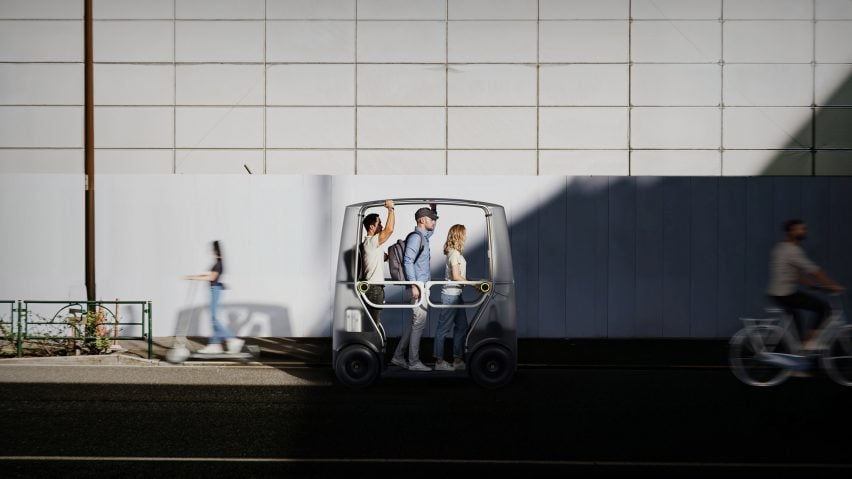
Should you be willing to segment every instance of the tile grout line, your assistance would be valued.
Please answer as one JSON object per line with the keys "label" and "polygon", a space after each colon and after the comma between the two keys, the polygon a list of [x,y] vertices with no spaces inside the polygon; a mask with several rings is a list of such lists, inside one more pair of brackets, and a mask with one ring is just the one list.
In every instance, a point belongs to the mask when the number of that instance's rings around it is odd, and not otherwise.
{"label": "tile grout line", "polygon": [[541,31],[540,27],[541,23],[541,0],[537,0],[536,42],[536,125],[536,149],[536,176],[541,176],[540,143],[540,125],[541,121],[540,116],[540,108],[541,104],[540,97],[540,71],[541,67],[540,58],[540,41]]}
{"label": "tile grout line", "polygon": [[632,26],[633,22],[632,15],[632,0],[630,0],[628,3],[628,55],[627,63],[628,69],[628,100],[627,111],[628,115],[627,134],[627,155],[628,160],[627,167],[627,176],[633,176],[632,153],[633,152],[632,145],[632,71],[633,67],[632,50]]}
{"label": "tile grout line", "polygon": [[724,86],[725,70],[724,40],[725,34],[725,21],[724,0],[720,4],[720,57],[719,61],[720,69],[720,91],[719,106],[720,116],[719,120],[720,124],[719,147],[719,176],[724,176],[725,164],[724,120],[725,112],[725,90]]}
{"label": "tile grout line", "polygon": [[267,38],[268,32],[268,0],[264,0],[264,4],[263,51],[263,116],[262,120],[263,136],[262,171],[264,175],[268,174],[267,152],[268,142],[268,121],[267,117],[268,111],[268,67],[267,63],[268,57],[268,42]]}
{"label": "tile grout line", "polygon": [[445,89],[444,91],[445,99],[444,103],[445,107],[445,139],[444,158],[445,162],[444,169],[444,174],[449,176],[449,73],[450,75],[449,66],[449,0],[445,0],[445,60],[445,65],[444,69],[445,75]]}
{"label": "tile grout line", "polygon": [[354,1],[354,49],[353,53],[354,57],[353,71],[354,79],[354,95],[353,102],[354,106],[353,110],[354,122],[354,133],[353,143],[354,147],[353,151],[354,157],[353,159],[354,163],[353,167],[354,175],[358,175],[359,146],[358,143],[358,108],[359,104],[358,97],[358,34],[359,27],[358,10],[358,0]]}
{"label": "tile grout line", "polygon": [[810,150],[811,176],[816,176],[816,168],[817,154],[816,150],[817,142],[817,133],[816,124],[817,118],[816,95],[816,70],[817,66],[816,51],[817,33],[816,35],[817,25],[816,0],[812,0],[812,55],[811,70],[812,87],[811,91],[812,95],[811,112],[811,146]]}
{"label": "tile grout line", "polygon": [[173,2],[173,12],[172,19],[173,27],[172,50],[173,56],[172,60],[173,78],[173,99],[174,105],[172,105],[173,135],[172,147],[173,151],[172,160],[173,158],[172,170],[172,174],[177,174],[177,144],[176,137],[177,127],[176,123],[177,97],[177,69],[176,46],[177,40],[176,36],[177,18],[176,12],[177,2]]}

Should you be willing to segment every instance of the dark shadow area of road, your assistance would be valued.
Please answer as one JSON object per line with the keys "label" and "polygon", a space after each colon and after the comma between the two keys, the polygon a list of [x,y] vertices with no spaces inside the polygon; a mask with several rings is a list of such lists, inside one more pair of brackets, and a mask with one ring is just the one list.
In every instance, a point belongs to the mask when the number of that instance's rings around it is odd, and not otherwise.
{"label": "dark shadow area of road", "polygon": [[[713,465],[709,464],[687,465],[663,464],[659,465],[584,463],[522,463],[504,462],[500,463],[466,462],[437,462],[347,461],[330,463],[308,461],[282,462],[274,461],[228,462],[200,461],[159,461],[155,462],[99,461],[97,477],[104,478],[148,479],[152,477],[259,478],[306,478],[326,479],[330,477],[355,478],[403,477],[409,479],[432,479],[436,477],[506,477],[543,478],[574,477],[594,479],[613,478],[638,479],[678,479],[689,478],[700,479],[746,477],[753,479],[835,479],[848,476],[852,470],[848,467],[821,466],[817,467],[794,467],[779,465]],[[34,471],[47,477],[61,477],[70,479],[94,477],[90,472],[81,472],[79,463],[56,461],[47,462],[29,461],[0,462],[6,478],[32,478]]]}
{"label": "dark shadow area of road", "polygon": [[[410,470],[415,476],[428,470],[445,475],[461,471],[527,471],[531,473],[571,472],[639,477],[643,474],[684,474],[688,477],[717,477],[734,472],[748,472],[750,477],[819,477],[823,473],[849,472],[846,406],[852,392],[821,377],[792,381],[771,389],[744,387],[725,370],[615,370],[611,369],[521,370],[512,383],[501,390],[485,390],[470,382],[445,377],[427,381],[404,378],[384,378],[368,390],[352,391],[327,380],[334,374],[329,369],[305,368],[304,374],[322,381],[322,386],[190,386],[174,385],[4,384],[0,392],[0,422],[5,428],[0,440],[1,456],[89,457],[108,476],[114,464],[129,474],[175,471],[209,471],[214,475],[247,470],[262,476],[284,473],[328,475],[330,471],[385,472]],[[97,462],[96,457],[270,459],[270,463],[143,463]],[[56,467],[53,463],[0,461],[4,473],[17,467]],[[65,462],[83,476],[84,462]],[[188,472],[171,477],[196,476]]]}
{"label": "dark shadow area of road", "polygon": [[[518,338],[518,368],[539,368],[543,367],[566,368],[576,367],[653,368],[727,367],[728,341],[723,339],[659,338],[632,339],[619,338]],[[324,337],[300,338],[265,338],[245,338],[247,346],[254,346],[260,349],[260,354],[253,362],[286,369],[290,372],[306,367],[332,369],[332,339]],[[154,358],[163,360],[174,338],[154,338]],[[145,358],[146,345],[142,342],[122,341],[127,348],[125,353]],[[386,364],[399,341],[399,337],[390,337],[388,341],[384,358]],[[207,342],[205,337],[189,337],[191,348],[200,348]],[[433,348],[433,338],[422,338],[421,351],[430,352]],[[445,350],[451,350],[451,339],[446,339]],[[203,363],[203,359],[194,359],[195,363]]]}

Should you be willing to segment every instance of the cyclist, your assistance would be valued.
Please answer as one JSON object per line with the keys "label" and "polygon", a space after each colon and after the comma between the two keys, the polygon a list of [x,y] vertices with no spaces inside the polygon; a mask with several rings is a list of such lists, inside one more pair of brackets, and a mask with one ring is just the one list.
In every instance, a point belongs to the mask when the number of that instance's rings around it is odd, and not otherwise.
{"label": "cyclist", "polygon": [[[769,268],[770,277],[767,293],[779,306],[794,317],[804,349],[811,350],[819,348],[815,338],[824,321],[830,316],[831,310],[829,303],[816,295],[799,289],[797,283],[814,288],[823,288],[836,293],[843,292],[844,288],[828,277],[823,270],[808,258],[800,244],[807,236],[807,228],[803,220],[791,219],[784,223],[783,228],[786,237],[776,245],[771,252]],[[818,315],[817,328],[807,328],[805,318],[801,316],[801,310],[813,312]]]}

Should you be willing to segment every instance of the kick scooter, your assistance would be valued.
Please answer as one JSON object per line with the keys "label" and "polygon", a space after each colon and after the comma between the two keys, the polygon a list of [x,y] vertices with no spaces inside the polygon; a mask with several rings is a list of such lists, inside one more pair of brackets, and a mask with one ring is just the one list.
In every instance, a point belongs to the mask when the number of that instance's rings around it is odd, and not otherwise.
{"label": "kick scooter", "polygon": [[[178,317],[174,341],[172,347],[166,352],[166,359],[169,363],[176,364],[180,364],[188,360],[236,359],[244,362],[256,359],[260,356],[260,347],[253,345],[244,345],[241,351],[237,353],[232,353],[224,352],[216,354],[203,354],[190,350],[187,338],[187,333],[192,322],[197,319],[200,308],[193,308],[192,312],[184,317]],[[193,304],[196,288],[196,284],[191,282],[187,304]]]}

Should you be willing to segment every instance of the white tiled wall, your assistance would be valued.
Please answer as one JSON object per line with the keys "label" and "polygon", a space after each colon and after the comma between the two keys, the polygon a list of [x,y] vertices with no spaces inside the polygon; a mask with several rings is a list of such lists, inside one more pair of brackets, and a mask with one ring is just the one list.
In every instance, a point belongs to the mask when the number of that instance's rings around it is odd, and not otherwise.
{"label": "white tiled wall", "polygon": [[93,25],[93,53],[95,62],[172,62],[174,58],[175,47],[174,42],[174,22],[170,21],[96,21]]}
{"label": "white tiled wall", "polygon": [[633,109],[631,116],[631,147],[637,148],[674,149],[718,149],[720,145],[720,109],[711,107],[638,107]]}
{"label": "white tiled wall", "polygon": [[83,29],[82,21],[76,20],[35,21],[27,20],[0,20],[0,62],[83,62]]}
{"label": "white tiled wall", "polygon": [[354,131],[355,119],[354,108],[338,107],[268,107],[266,111],[266,125],[267,135],[266,144],[268,148],[354,148]]}
{"label": "white tiled wall", "polygon": [[0,63],[0,104],[5,105],[82,105],[84,100],[84,73],[82,64],[76,63],[57,64],[53,63]]}
{"label": "white tiled wall", "polygon": [[174,148],[174,107],[154,107],[132,106],[113,107],[109,106],[95,106],[95,148]]}
{"label": "white tiled wall", "polygon": [[[273,83],[275,77],[271,74],[264,75],[264,65],[228,64],[191,64],[177,66],[175,75],[172,81],[178,105],[264,105],[264,80]],[[277,104],[272,101],[268,104]],[[270,71],[275,67],[269,67]]]}
{"label": "white tiled wall", "polygon": [[545,21],[539,22],[539,62],[544,63],[606,63],[625,62],[629,61],[630,33],[629,23],[625,21]]}
{"label": "white tiled wall", "polygon": [[536,146],[536,109],[532,107],[517,107],[505,108],[491,107],[457,108],[449,108],[448,141],[450,149],[529,149],[534,150]]}
{"label": "white tiled wall", "polygon": [[811,144],[811,128],[802,128],[801,118],[806,118],[811,112],[810,108],[766,107],[733,107],[724,109],[724,148],[729,149],[771,149],[780,145],[785,145],[789,148],[807,149]]}
{"label": "white tiled wall", "polygon": [[784,63],[809,63],[813,56],[813,23],[808,21],[730,21],[725,23],[725,38],[724,53],[726,62],[748,62],[761,63],[765,62]]}
{"label": "white tiled wall", "polygon": [[99,105],[173,105],[175,100],[174,81],[175,69],[173,65],[99,64],[94,67],[94,74],[98,80],[95,87],[94,96],[95,103]]}
{"label": "white tiled wall", "polygon": [[633,23],[631,34],[631,58],[636,62],[677,63],[709,63],[718,62],[721,58],[721,24],[717,21],[652,21],[637,21]]}
{"label": "white tiled wall", "polygon": [[[357,66],[357,98],[358,104],[368,106],[444,106],[446,102],[446,68],[442,65],[392,64],[366,64]],[[307,89],[314,88],[308,84]],[[341,80],[346,81],[347,77]]]}
{"label": "white tiled wall", "polygon": [[634,106],[718,106],[721,102],[721,66],[712,64],[635,64],[632,68],[630,86],[631,101]]}
{"label": "white tiled wall", "polygon": [[719,151],[671,150],[644,150],[634,152],[631,161],[631,175],[660,176],[717,176],[721,174],[722,170]]}
{"label": "white tiled wall", "polygon": [[628,104],[630,80],[628,66],[623,64],[558,64],[541,66],[539,77],[539,102],[541,106],[624,106]]}
{"label": "white tiled wall", "polygon": [[542,107],[539,112],[539,147],[545,149],[613,149],[628,148],[629,113],[627,108],[611,107]]}
{"label": "white tiled wall", "polygon": [[[93,0],[97,170],[112,173],[233,173],[400,174],[681,175],[850,174],[852,155],[852,2],[845,0],[267,0]],[[0,172],[80,172],[83,135],[83,0],[0,0]]]}
{"label": "white tiled wall", "polygon": [[444,109],[432,107],[366,107],[358,109],[358,146],[365,148],[404,148],[421,149],[425,148],[440,149],[445,145],[445,116]]}
{"label": "white tiled wall", "polygon": [[177,62],[264,62],[264,21],[177,21],[175,27],[175,57]]}

